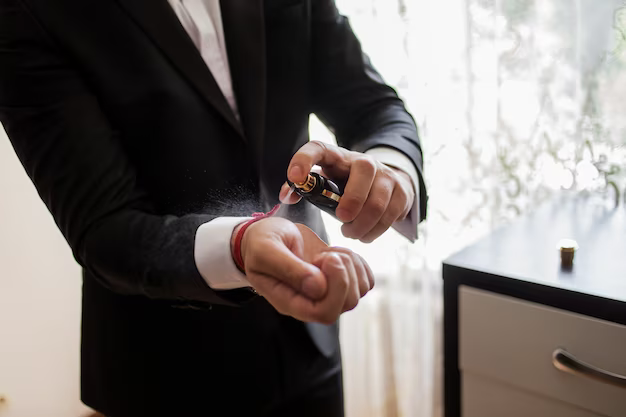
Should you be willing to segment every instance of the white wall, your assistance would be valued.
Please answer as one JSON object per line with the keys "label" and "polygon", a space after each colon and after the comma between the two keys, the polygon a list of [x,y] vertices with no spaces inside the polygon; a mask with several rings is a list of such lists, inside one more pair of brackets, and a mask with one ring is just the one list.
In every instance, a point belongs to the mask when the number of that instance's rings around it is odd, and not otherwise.
{"label": "white wall", "polygon": [[79,399],[80,296],[81,284],[80,269],[72,257],[70,250],[19,162],[3,130],[0,125],[0,396],[6,397],[6,403],[0,405],[0,417],[76,417],[85,414],[86,410]]}

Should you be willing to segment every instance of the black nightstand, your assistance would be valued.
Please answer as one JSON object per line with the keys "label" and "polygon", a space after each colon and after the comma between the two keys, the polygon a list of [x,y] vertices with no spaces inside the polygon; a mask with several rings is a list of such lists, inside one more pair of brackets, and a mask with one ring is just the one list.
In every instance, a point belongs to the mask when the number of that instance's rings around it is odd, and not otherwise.
{"label": "black nightstand", "polygon": [[[626,208],[606,209],[581,198],[564,196],[539,208],[532,214],[496,231],[486,238],[449,258],[443,265],[444,291],[444,339],[445,417],[491,417],[626,416]],[[575,254],[574,268],[570,272],[561,268],[557,242],[563,238],[575,238],[581,248]]]}

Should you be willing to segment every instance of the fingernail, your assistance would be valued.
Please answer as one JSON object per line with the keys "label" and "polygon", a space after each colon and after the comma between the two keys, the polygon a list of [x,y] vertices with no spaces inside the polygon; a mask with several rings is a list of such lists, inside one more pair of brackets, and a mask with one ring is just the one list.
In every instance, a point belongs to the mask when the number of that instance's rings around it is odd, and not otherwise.
{"label": "fingernail", "polygon": [[283,200],[286,196],[288,192],[288,185],[285,183],[281,188],[279,195],[279,198],[282,203],[283,201]]}
{"label": "fingernail", "polygon": [[305,278],[302,284],[302,290],[303,294],[312,299],[316,299],[320,298],[323,294],[322,295],[323,290],[317,279],[313,276],[308,276],[310,277]]}
{"label": "fingernail", "polygon": [[289,177],[292,181],[297,180],[301,180],[303,175],[302,169],[300,167],[296,165],[291,168],[289,172]]}

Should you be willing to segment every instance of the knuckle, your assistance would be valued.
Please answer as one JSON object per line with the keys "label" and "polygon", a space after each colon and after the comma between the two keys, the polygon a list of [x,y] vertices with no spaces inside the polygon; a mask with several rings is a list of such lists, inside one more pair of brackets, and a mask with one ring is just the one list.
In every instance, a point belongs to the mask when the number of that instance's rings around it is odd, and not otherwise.
{"label": "knuckle", "polygon": [[368,173],[372,175],[376,174],[377,168],[376,161],[372,157],[368,156],[362,156],[355,160],[353,164],[354,168],[355,168],[362,172]]}
{"label": "knuckle", "polygon": [[387,208],[387,203],[384,199],[379,197],[377,198],[370,198],[366,204],[366,208],[369,213],[374,216],[378,217],[382,216],[385,212]]}
{"label": "knuckle", "polygon": [[294,156],[293,160],[296,162],[308,164],[312,163],[315,154],[316,154],[320,151],[323,153],[327,151],[327,146],[323,142],[317,141],[310,141],[299,149]]}
{"label": "knuckle", "polygon": [[380,171],[380,175],[384,178],[391,181],[396,182],[398,178],[396,173],[393,169],[386,165],[383,165],[383,167]]}
{"label": "knuckle", "polygon": [[349,277],[346,275],[348,274],[341,274],[340,278],[338,279],[337,280],[337,285],[341,291],[346,291],[349,286]]}
{"label": "knuckle", "polygon": [[403,202],[407,201],[409,197],[409,193],[408,192],[404,187],[398,186],[395,191],[396,195],[397,195],[397,199],[403,201]]}
{"label": "knuckle", "polygon": [[365,202],[366,197],[362,195],[352,194],[345,196],[346,198],[346,204],[350,207],[355,209],[361,207]]}
{"label": "knuckle", "polygon": [[344,203],[344,208],[352,215],[356,215],[361,207],[365,204],[365,198],[361,196],[355,195],[347,195],[342,198],[342,203]]}
{"label": "knuckle", "polygon": [[344,266],[348,266],[352,264],[352,258],[349,254],[342,252],[338,252],[338,256],[340,257],[342,261]]}
{"label": "knuckle", "polygon": [[390,173],[392,174],[386,173],[380,177],[379,182],[380,185],[382,190],[386,193],[391,196],[397,185],[394,176],[396,174]]}
{"label": "knuckle", "polygon": [[317,147],[321,148],[322,151],[324,151],[328,150],[327,144],[321,141],[317,140],[312,140],[308,143],[309,145],[309,147],[313,147],[317,146]]}
{"label": "knuckle", "polygon": [[394,222],[400,218],[403,213],[405,208],[405,204],[401,201],[394,201],[389,207],[386,213],[382,216],[381,220],[381,224],[388,226],[391,226]]}

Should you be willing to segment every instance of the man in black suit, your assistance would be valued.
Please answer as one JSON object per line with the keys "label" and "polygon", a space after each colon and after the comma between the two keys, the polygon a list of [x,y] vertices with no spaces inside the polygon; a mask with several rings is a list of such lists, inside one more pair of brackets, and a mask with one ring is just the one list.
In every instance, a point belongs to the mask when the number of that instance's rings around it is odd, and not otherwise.
{"label": "man in black suit", "polygon": [[[364,55],[345,18],[339,15],[333,0],[11,0],[0,0],[0,118],[20,159],[83,269],[82,401],[110,417],[167,416],[343,416],[340,355],[336,320],[374,285],[366,261],[350,251],[321,244],[304,224],[325,238],[319,210],[286,195],[285,179],[300,183],[314,165],[320,165],[328,176],[348,180],[337,214],[347,236],[370,243],[392,225],[413,240],[416,222],[426,216],[426,195],[422,174],[422,155],[415,124],[394,91],[385,85]],[[308,117],[314,112],[335,132],[340,148],[308,141]],[[289,205],[285,218],[267,218],[253,224],[240,233],[251,211],[268,211],[282,196]],[[231,255],[234,249],[243,261],[239,272]]]}

